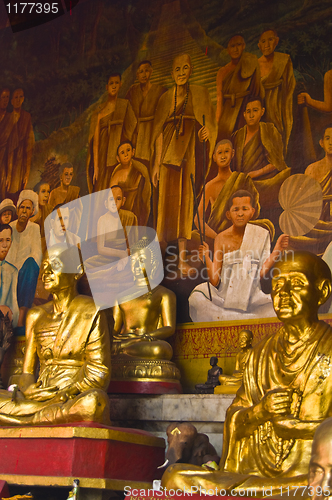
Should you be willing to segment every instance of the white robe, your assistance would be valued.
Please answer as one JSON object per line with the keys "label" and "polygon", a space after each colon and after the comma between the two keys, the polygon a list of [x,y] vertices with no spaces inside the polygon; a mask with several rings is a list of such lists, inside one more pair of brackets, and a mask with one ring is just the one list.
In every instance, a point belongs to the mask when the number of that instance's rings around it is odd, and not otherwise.
{"label": "white robe", "polygon": [[16,327],[18,322],[19,310],[17,300],[17,291],[18,271],[15,266],[9,263],[5,260],[0,261],[0,305],[4,305],[10,308],[12,312],[13,316],[12,318],[13,326]]}
{"label": "white robe", "polygon": [[220,283],[218,290],[210,284],[212,303],[209,299],[207,283],[202,283],[195,288],[189,298],[189,312],[191,319],[195,322],[206,322],[236,320],[255,318],[275,317],[275,313],[272,304],[271,296],[263,293],[260,286],[260,271],[263,264],[270,254],[270,233],[259,225],[247,224],[240,249],[224,254]]}

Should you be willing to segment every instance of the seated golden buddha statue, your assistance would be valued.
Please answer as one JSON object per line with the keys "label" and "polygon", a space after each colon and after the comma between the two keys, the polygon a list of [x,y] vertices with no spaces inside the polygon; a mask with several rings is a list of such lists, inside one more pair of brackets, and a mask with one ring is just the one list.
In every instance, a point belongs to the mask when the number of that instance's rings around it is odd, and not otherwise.
{"label": "seated golden buddha statue", "polygon": [[247,362],[252,349],[253,333],[249,330],[244,329],[240,332],[238,340],[241,351],[236,355],[235,369],[232,375],[227,375],[221,374],[219,377],[219,381],[221,385],[216,387],[214,392],[217,394],[224,393],[222,394],[232,393],[236,393],[238,389],[241,385],[243,376],[244,369]]}
{"label": "seated golden buddha statue", "polygon": [[[176,296],[172,291],[160,285],[151,288],[160,264],[154,250],[156,242],[151,241],[145,236],[131,246],[131,268],[134,279],[134,299],[119,303],[113,308],[114,324],[114,333],[112,351],[112,379],[134,378],[179,379],[180,375],[178,370],[170,360],[173,354],[172,346],[164,340],[174,334],[176,323]],[[130,292],[126,292],[126,296],[130,297]]]}
{"label": "seated golden buddha statue", "polygon": [[264,496],[263,490],[269,488],[269,496],[280,495],[280,487],[294,487],[307,485],[310,455],[313,436],[319,424],[332,415],[332,329],[327,323],[318,320],[318,309],[331,295],[331,272],[327,265],[317,256],[308,252],[289,252],[274,267],[272,281],[272,298],[275,311],[282,325],[278,331],[268,336],[253,347],[244,371],[242,384],[233,402],[227,411],[224,432],[223,452],[219,471],[207,471],[189,464],[174,464],[165,471],[162,481],[164,487],[184,490],[192,487],[212,489],[222,495],[226,495],[252,488],[258,497]]}
{"label": "seated golden buddha statue", "polygon": [[[95,421],[100,423],[109,424],[109,401],[105,390],[108,386],[110,378],[110,336],[105,314],[97,309],[92,299],[77,293],[76,284],[82,273],[77,246],[69,248],[65,245],[55,245],[46,253],[42,265],[42,279],[44,286],[53,296],[52,301],[40,306],[32,308],[28,313],[26,323],[26,347],[23,365],[23,371],[18,384],[19,390],[13,393],[0,390],[0,425],[27,425],[54,424],[84,421]],[[38,378],[35,382],[35,371],[38,360],[40,365]]]}

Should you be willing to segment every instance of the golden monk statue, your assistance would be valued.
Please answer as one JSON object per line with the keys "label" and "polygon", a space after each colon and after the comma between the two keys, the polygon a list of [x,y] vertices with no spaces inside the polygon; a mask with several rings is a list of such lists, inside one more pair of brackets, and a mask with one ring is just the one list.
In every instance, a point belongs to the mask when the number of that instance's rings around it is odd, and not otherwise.
{"label": "golden monk statue", "polygon": [[332,328],[324,322],[318,320],[318,309],[331,295],[331,272],[323,260],[308,252],[286,253],[274,268],[272,276],[272,299],[277,316],[283,324],[277,332],[270,335],[254,346],[244,371],[243,382],[227,412],[224,430],[223,454],[220,463],[220,471],[208,472],[192,465],[176,464],[166,470],[161,484],[166,487],[183,489],[192,486],[200,486],[207,490],[212,488],[223,495],[248,488],[255,490],[258,497],[263,496],[263,489],[271,488],[273,495],[280,495],[280,487],[306,486],[312,440],[316,429],[323,420],[332,415],[332,373],[331,369],[332,349]]}
{"label": "golden monk statue", "polygon": [[[235,393],[240,386],[242,382],[243,374],[245,367],[251,353],[252,349],[253,333],[249,330],[244,329],[240,332],[239,337],[239,341],[240,351],[236,357],[235,369],[232,375],[225,375],[223,374],[219,376],[219,381],[222,386],[228,386],[230,390],[225,392],[233,392]],[[223,393],[223,391],[216,390],[215,393]]]}
{"label": "golden monk statue", "polygon": [[[84,421],[95,421],[100,423],[109,424],[109,402],[105,390],[108,386],[110,377],[110,337],[106,317],[103,312],[99,312],[91,298],[77,294],[76,284],[81,275],[80,268],[80,261],[77,248],[58,244],[46,253],[42,265],[42,279],[45,287],[53,296],[52,301],[38,307],[33,308],[28,312],[26,324],[26,347],[22,374],[19,381],[19,390],[14,392],[0,391],[0,424],[5,425],[26,425],[55,424]],[[38,360],[40,365],[37,382],[35,382],[35,371]]]}
{"label": "golden monk statue", "polygon": [[[174,364],[169,361],[173,354],[172,346],[164,340],[174,334],[176,323],[176,296],[171,290],[159,285],[151,289],[150,285],[158,272],[158,261],[154,254],[154,247],[146,236],[135,244],[131,246],[131,267],[134,278],[136,298],[119,304],[114,307],[114,338],[112,350],[113,359],[112,370],[112,379],[124,377],[126,373],[126,363],[132,364],[135,359],[144,365],[144,361],[156,361],[156,366],[160,366],[158,378],[178,378],[178,371]],[[140,288],[143,292],[137,297]]]}

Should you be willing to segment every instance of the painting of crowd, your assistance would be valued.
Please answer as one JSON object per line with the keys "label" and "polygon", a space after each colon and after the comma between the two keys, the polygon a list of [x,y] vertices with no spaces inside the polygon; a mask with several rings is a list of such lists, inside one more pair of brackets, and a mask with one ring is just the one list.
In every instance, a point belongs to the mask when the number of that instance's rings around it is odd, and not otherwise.
{"label": "painting of crowd", "polygon": [[295,97],[296,80],[290,55],[276,50],[279,42],[278,32],[271,28],[258,35],[259,58],[246,51],[246,42],[241,34],[232,35],[226,44],[230,62],[218,70],[215,84],[217,98],[215,107],[205,86],[191,84],[191,77],[195,70],[190,53],[179,53],[174,57],[171,70],[172,84],[159,85],[150,81],[154,69],[150,60],[141,60],[136,67],[136,78],[123,98],[119,96],[123,76],[118,72],[111,73],[106,83],[107,99],[102,108],[91,116],[86,167],[87,192],[82,193],[75,183],[75,166],[70,161],[52,165],[35,186],[31,186],[30,174],[33,163],[35,140],[30,114],[24,109],[24,89],[2,88],[0,96],[0,226],[1,310],[10,316],[18,334],[24,333],[25,317],[30,306],[47,300],[39,275],[43,254],[49,246],[63,242],[80,247],[89,236],[89,228],[80,229],[80,201],[73,210],[71,203],[88,194],[101,193],[99,208],[90,214],[90,224],[96,228],[94,250],[85,264],[98,277],[98,268],[108,262],[111,270],[109,281],[129,267],[128,232],[137,226],[149,226],[155,230],[163,254],[166,286],[172,287],[171,281],[186,283],[190,293],[189,310],[192,321],[219,321],[274,316],[271,297],[262,291],[261,282],[284,250],[309,250],[325,258],[332,266],[332,250],[329,245],[332,238],[331,204],[332,198],[332,125],[327,124],[319,134],[323,158],[307,164],[303,174],[319,184],[323,200],[321,213],[304,234],[288,234],[280,229],[279,218],[282,211],[279,202],[279,192],[284,182],[296,172],[293,165],[287,163],[292,145],[291,137],[296,109],[311,108],[322,114],[332,113],[332,70],[327,71],[324,78],[324,100],[319,102],[303,91]]}

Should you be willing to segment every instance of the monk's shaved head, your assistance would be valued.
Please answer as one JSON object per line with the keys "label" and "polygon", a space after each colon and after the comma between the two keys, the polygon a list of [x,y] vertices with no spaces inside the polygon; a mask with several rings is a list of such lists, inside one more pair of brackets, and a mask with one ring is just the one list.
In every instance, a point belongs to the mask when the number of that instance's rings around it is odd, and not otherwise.
{"label": "monk's shaved head", "polygon": [[275,37],[278,37],[278,35],[277,31],[273,28],[269,28],[261,32],[260,39],[261,39],[263,35],[269,32],[272,32]]}
{"label": "monk's shaved head", "polygon": [[216,145],[214,149],[214,154],[217,151],[218,147],[225,144],[229,144],[232,149],[233,149],[233,145],[231,141],[232,140],[226,139],[222,139],[224,140],[219,141]]}
{"label": "monk's shaved head", "polygon": [[183,53],[178,55],[173,59],[172,68],[173,69],[175,68],[176,64],[177,63],[183,58],[187,58],[189,64],[192,69],[192,64],[190,55],[186,53]]}

